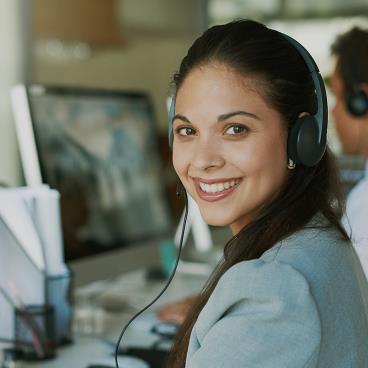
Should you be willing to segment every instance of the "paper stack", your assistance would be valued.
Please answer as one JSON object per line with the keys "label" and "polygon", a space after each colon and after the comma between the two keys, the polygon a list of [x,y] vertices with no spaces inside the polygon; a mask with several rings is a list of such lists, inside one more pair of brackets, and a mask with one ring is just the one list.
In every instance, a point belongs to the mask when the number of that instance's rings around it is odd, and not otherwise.
{"label": "paper stack", "polygon": [[59,203],[59,193],[45,185],[33,186],[35,187],[7,188],[0,189],[0,327],[2,338],[13,340],[15,336],[14,315],[14,308],[20,308],[25,305],[53,305],[55,312],[55,331],[57,344],[70,339],[70,303],[69,299],[70,273],[64,262]]}

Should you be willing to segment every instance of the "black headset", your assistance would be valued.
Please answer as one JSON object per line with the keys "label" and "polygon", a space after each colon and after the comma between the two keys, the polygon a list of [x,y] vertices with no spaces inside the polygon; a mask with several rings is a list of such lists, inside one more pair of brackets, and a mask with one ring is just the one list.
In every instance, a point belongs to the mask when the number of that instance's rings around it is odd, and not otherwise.
{"label": "black headset", "polygon": [[345,101],[346,103],[346,107],[350,114],[355,117],[362,117],[368,113],[368,94],[362,89],[358,87],[353,87],[352,91],[346,95]]}
{"label": "black headset", "polygon": [[[308,115],[298,118],[291,127],[288,135],[287,150],[288,158],[292,160],[295,164],[299,164],[311,167],[316,165],[321,159],[326,149],[326,141],[328,118],[328,113],[326,93],[324,84],[318,68],[314,60],[307,50],[298,42],[286,34],[280,33],[293,45],[303,59],[311,75],[315,90],[317,111],[312,115]],[[172,147],[173,141],[173,120],[175,113],[175,94],[170,105],[169,118],[169,126],[168,130],[169,142],[170,147]]]}

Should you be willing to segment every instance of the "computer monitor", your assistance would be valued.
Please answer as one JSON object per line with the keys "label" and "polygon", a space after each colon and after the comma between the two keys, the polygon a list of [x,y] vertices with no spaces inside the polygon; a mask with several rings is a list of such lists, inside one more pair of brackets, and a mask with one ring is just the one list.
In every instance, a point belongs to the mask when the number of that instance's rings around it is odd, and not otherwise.
{"label": "computer monitor", "polygon": [[[23,85],[14,87],[11,94],[25,179],[27,185],[46,183],[61,193],[61,213],[66,261],[82,260],[95,254],[104,255],[109,251],[120,249],[135,249],[169,236],[172,232],[172,225],[160,158],[158,133],[149,96],[145,93],[36,85]],[[129,256],[138,263],[146,257],[141,253],[141,257]],[[98,267],[98,259],[94,258],[94,268]]]}

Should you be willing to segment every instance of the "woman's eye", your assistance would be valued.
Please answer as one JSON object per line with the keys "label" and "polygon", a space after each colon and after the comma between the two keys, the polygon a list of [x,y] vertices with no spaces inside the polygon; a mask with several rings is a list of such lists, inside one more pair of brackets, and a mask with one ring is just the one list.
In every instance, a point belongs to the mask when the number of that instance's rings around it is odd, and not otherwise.
{"label": "woman's eye", "polygon": [[226,129],[226,133],[230,135],[240,135],[244,134],[247,130],[247,128],[243,125],[232,125]]}
{"label": "woman's eye", "polygon": [[195,130],[189,127],[181,127],[183,128],[179,128],[176,130],[179,135],[184,136],[194,135],[195,134]]}

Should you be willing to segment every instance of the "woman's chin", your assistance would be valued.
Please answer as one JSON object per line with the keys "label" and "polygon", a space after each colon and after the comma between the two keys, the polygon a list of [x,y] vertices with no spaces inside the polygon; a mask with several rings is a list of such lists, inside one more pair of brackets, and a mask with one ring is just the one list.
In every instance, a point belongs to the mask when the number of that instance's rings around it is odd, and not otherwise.
{"label": "woman's chin", "polygon": [[202,215],[203,220],[208,224],[208,225],[218,227],[225,227],[230,225],[231,221],[227,221],[223,216],[214,217],[216,216],[203,214]]}

